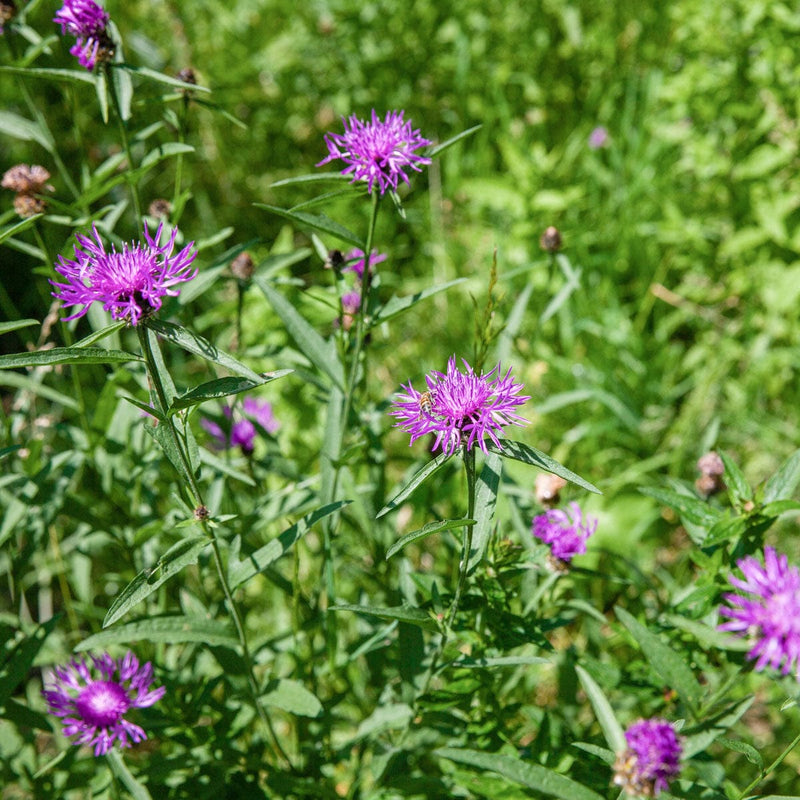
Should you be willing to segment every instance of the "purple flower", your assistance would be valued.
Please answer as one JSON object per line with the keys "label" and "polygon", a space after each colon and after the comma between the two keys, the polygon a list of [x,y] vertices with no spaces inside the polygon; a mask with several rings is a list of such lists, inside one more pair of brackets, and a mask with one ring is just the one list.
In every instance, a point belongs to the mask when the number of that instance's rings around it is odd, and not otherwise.
{"label": "purple flower", "polygon": [[74,659],[65,667],[54,667],[50,688],[45,687],[43,694],[51,713],[62,718],[64,736],[78,735],[73,744],[94,745],[94,756],[106,754],[117,740],[121,748],[130,746],[132,742],[139,742],[147,738],[143,729],[125,719],[125,714],[132,708],[144,708],[152,705],[164,695],[165,687],[150,690],[153,679],[152,665],[148,662],[140,668],[138,659],[129,651],[122,659],[114,660],[107,654],[91,658],[92,664],[87,664],[84,660]]}
{"label": "purple flower", "polygon": [[342,313],[342,318],[336,320],[335,325],[342,325],[345,331],[350,330],[356,314],[360,311],[361,302],[361,294],[357,289],[342,295],[341,299]]}
{"label": "purple flower", "polygon": [[618,755],[614,766],[615,770],[614,785],[622,786],[629,795],[640,797],[653,797],[668,788],[668,781],[679,773],[682,748],[672,724],[662,719],[655,718],[647,720],[643,719],[632,724],[624,733],[628,748]]}
{"label": "purple flower", "polygon": [[253,452],[257,433],[256,424],[271,434],[275,434],[280,427],[280,423],[274,416],[271,404],[266,401],[260,401],[249,396],[242,403],[242,415],[233,420],[234,413],[233,408],[229,406],[223,407],[223,413],[227,419],[232,420],[229,434],[218,424],[208,419],[201,419],[201,425],[213,438],[216,449],[224,449],[240,447],[242,452],[249,455]]}
{"label": "purple flower", "polygon": [[498,437],[506,424],[523,425],[528,422],[512,410],[531,398],[517,395],[524,385],[512,381],[510,368],[504,377],[500,377],[500,365],[496,366],[488,375],[475,375],[468,363],[464,361],[465,371],[461,372],[456,366],[456,359],[453,355],[448,362],[446,374],[434,372],[426,377],[427,391],[420,393],[409,383],[404,394],[399,394],[389,413],[400,420],[395,424],[411,435],[411,445],[417,439],[430,433],[436,436],[432,451],[441,446],[442,451],[451,454],[464,443],[469,451],[476,442],[486,452],[485,437],[489,437],[498,447],[502,447]]}
{"label": "purple flower", "polygon": [[173,229],[169,239],[163,247],[158,244],[164,224],[158,227],[155,238],[151,238],[145,225],[144,232],[146,246],[139,243],[124,244],[121,252],[116,252],[112,244],[111,252],[106,252],[97,230],[93,226],[94,240],[76,233],[79,246],[74,246],[75,260],[67,260],[60,256],[56,271],[68,281],[64,284],[51,282],[59,291],[52,294],[66,306],[83,305],[83,309],[64,319],[70,320],[84,315],[93,301],[99,301],[115,320],[125,319],[135,327],[142,317],[161,307],[163,295],[176,296],[179,292],[174,285],[194,278],[198,271],[189,269],[197,253],[192,251],[193,241],[172,258],[177,229]]}
{"label": "purple flower", "polygon": [[[363,280],[365,261],[364,253],[361,249],[355,248],[344,255],[344,259],[347,265],[342,271],[351,271],[355,273],[359,280]],[[369,263],[370,273],[372,273],[375,265],[384,261],[387,259],[387,255],[374,251],[370,254]]]}
{"label": "purple flower", "polygon": [[570,512],[559,509],[551,509],[533,519],[532,532],[535,537],[550,545],[552,554],[555,558],[567,563],[576,555],[586,553],[586,543],[588,539],[597,529],[598,520],[584,517],[577,503],[573,502],[569,504]]}
{"label": "purple flower", "polygon": [[61,25],[62,35],[69,34],[76,37],[77,42],[70,50],[71,54],[78,58],[80,64],[88,70],[93,70],[97,61],[108,61],[114,55],[114,46],[106,30],[109,19],[108,13],[100,6],[92,0],[64,0],[63,6],[58,11],[53,21]]}
{"label": "purple flower", "polygon": [[608,144],[610,137],[606,128],[602,126],[597,126],[591,132],[588,141],[589,148],[594,150],[602,148]]}
{"label": "purple flower", "polygon": [[328,133],[324,136],[330,154],[316,165],[320,166],[339,158],[348,165],[341,172],[345,175],[352,173],[354,183],[360,180],[367,180],[368,192],[372,192],[373,186],[377,183],[380,194],[384,194],[387,189],[397,190],[399,177],[409,184],[406,167],[421,172],[420,165],[430,164],[431,160],[413,151],[433,143],[422,137],[419,130],[412,130],[412,123],[403,119],[403,111],[389,111],[382,122],[373,108],[370,122],[364,123],[353,114],[348,120],[342,118],[345,134]]}
{"label": "purple flower", "polygon": [[719,613],[731,619],[719,626],[720,630],[731,631],[740,636],[753,635],[756,643],[748,653],[748,658],[757,659],[755,669],[762,670],[768,665],[775,670],[780,669],[784,675],[793,672],[800,680],[800,569],[789,565],[786,555],[779,555],[771,546],[764,549],[764,565],[755,557],[749,556],[736,562],[746,580],[741,580],[732,574],[729,578],[731,584],[749,595],[727,594],[723,597],[732,607],[721,607]]}

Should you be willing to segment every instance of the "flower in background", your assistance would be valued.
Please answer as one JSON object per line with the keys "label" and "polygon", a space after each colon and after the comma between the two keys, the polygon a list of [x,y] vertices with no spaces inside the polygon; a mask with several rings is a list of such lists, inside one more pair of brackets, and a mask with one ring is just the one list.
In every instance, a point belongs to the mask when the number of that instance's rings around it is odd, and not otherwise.
{"label": "flower in background", "polygon": [[[342,271],[351,271],[355,273],[359,280],[363,280],[365,261],[364,253],[361,249],[355,248],[344,254],[343,258],[347,264]],[[370,273],[372,273],[375,265],[384,261],[387,259],[387,255],[374,250],[370,255],[369,262]]]}
{"label": "flower in background", "polygon": [[12,0],[0,0],[0,36],[4,33],[3,25],[13,19],[17,12],[17,8],[15,2]]}
{"label": "flower in background", "polygon": [[69,52],[78,59],[80,64],[88,70],[93,70],[97,62],[110,61],[114,54],[114,44],[107,32],[109,14],[99,5],[92,0],[65,0],[53,21],[61,25],[62,35],[69,34],[76,37],[76,43]]}
{"label": "flower in background", "polygon": [[47,183],[51,176],[48,170],[42,166],[36,165],[17,164],[6,171],[0,182],[0,186],[17,193],[14,202],[14,208],[17,214],[22,217],[29,217],[45,211],[47,206],[46,200],[40,196],[43,192],[53,192],[55,188]]}
{"label": "flower in background", "polygon": [[668,782],[679,773],[682,747],[672,724],[662,719],[654,718],[649,720],[642,719],[629,726],[625,733],[627,749],[617,755],[614,767],[615,773],[614,784],[622,787],[629,795],[637,797],[653,797],[668,788]]}
{"label": "flower in background", "polygon": [[730,583],[748,595],[727,594],[723,597],[731,605],[720,607],[720,614],[731,619],[719,626],[719,630],[730,631],[741,637],[753,634],[756,643],[748,653],[749,658],[756,659],[755,670],[762,670],[768,665],[786,675],[791,672],[800,680],[800,569],[789,565],[786,555],[779,555],[771,546],[764,549],[764,564],[751,555],[736,562],[744,576],[744,581],[733,575],[729,576]]}
{"label": "flower in background", "polygon": [[475,375],[468,363],[464,360],[464,373],[456,367],[456,359],[453,355],[448,362],[446,374],[434,372],[426,377],[427,391],[420,393],[410,383],[404,387],[407,393],[398,395],[389,413],[400,420],[395,424],[411,435],[410,443],[429,433],[435,434],[434,451],[439,447],[446,453],[452,453],[463,444],[469,451],[476,442],[485,453],[487,435],[498,447],[502,447],[498,437],[506,424],[523,425],[528,422],[513,410],[530,398],[517,395],[524,386],[511,378],[511,369],[501,378],[499,364],[487,375]]}
{"label": "flower in background", "polygon": [[270,434],[274,434],[280,429],[280,423],[275,417],[270,403],[266,401],[260,401],[254,398],[248,397],[242,402],[242,416],[238,416],[234,421],[234,409],[228,405],[223,408],[223,413],[227,419],[231,421],[229,433],[214,421],[205,418],[201,420],[201,426],[213,437],[216,449],[227,449],[239,446],[246,455],[253,453],[257,431],[256,424]]}
{"label": "flower in background", "polygon": [[561,509],[551,509],[533,519],[532,534],[545,543],[550,545],[552,556],[560,562],[568,564],[574,556],[585,553],[587,540],[597,529],[598,520],[585,517],[577,503],[573,502],[569,504],[569,513]]}
{"label": "flower in background", "polygon": [[598,126],[591,131],[588,141],[589,148],[595,150],[605,147],[610,142],[610,137],[606,128],[602,126]]}
{"label": "flower in background", "polygon": [[340,324],[346,331],[350,329],[356,315],[360,309],[361,299],[361,294],[357,289],[342,295],[341,300],[342,312],[342,316],[341,320],[337,320],[337,325]]}
{"label": "flower in background", "polygon": [[158,227],[155,237],[151,238],[148,229],[144,227],[145,245],[138,243],[124,244],[121,252],[116,252],[112,244],[111,252],[107,252],[94,225],[94,240],[76,233],[77,244],[74,248],[75,260],[68,260],[60,256],[56,271],[68,281],[63,284],[50,282],[59,291],[52,294],[66,306],[82,305],[83,308],[65,319],[70,320],[84,315],[93,301],[98,301],[117,320],[126,320],[135,327],[142,317],[161,307],[163,295],[176,296],[180,293],[175,285],[193,279],[198,272],[190,267],[196,255],[192,242],[182,249],[176,256],[172,256],[177,230],[173,229],[168,241],[163,246],[159,245],[163,224]]}
{"label": "flower in background", "polygon": [[106,754],[117,740],[122,749],[147,738],[143,729],[127,720],[125,716],[130,709],[150,707],[166,693],[164,687],[151,690],[153,671],[149,661],[140,668],[138,659],[129,651],[122,659],[114,660],[107,654],[91,658],[92,665],[81,659],[72,660],[66,667],[56,667],[51,677],[52,683],[48,689],[46,682],[43,694],[51,713],[62,718],[64,736],[78,735],[73,744],[94,745],[94,754],[98,756]]}
{"label": "flower in background", "polygon": [[330,154],[316,165],[321,166],[339,158],[347,165],[341,172],[345,175],[352,174],[352,183],[365,179],[370,194],[376,182],[381,195],[390,188],[396,191],[400,177],[408,184],[410,180],[405,170],[409,168],[419,172],[421,165],[431,164],[431,159],[415,153],[419,149],[433,143],[422,137],[419,130],[413,130],[411,122],[403,119],[404,111],[387,112],[385,119],[381,121],[373,108],[370,122],[363,122],[353,115],[347,120],[342,118],[345,134],[327,133],[324,138]]}

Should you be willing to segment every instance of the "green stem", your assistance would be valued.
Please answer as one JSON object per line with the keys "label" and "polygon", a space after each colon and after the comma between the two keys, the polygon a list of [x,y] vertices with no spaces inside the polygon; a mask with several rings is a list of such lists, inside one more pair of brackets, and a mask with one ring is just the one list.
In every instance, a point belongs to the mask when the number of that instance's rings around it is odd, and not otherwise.
{"label": "green stem", "polygon": [[766,777],[779,766],[800,741],[800,732],[777,758],[767,768],[740,793],[739,800],[744,800],[751,791]]}
{"label": "green stem", "polygon": [[[227,605],[233,619],[240,645],[246,669],[248,684],[257,714],[271,737],[273,754],[278,754],[293,769],[292,763],[282,747],[269,717],[261,702],[258,683],[255,675],[254,664],[247,640],[243,619],[229,584],[218,540],[213,528],[204,519],[200,523],[205,534],[211,542],[214,560]],[[180,456],[196,507],[205,505],[202,494],[194,476],[186,444],[176,429],[173,417],[166,415],[169,404],[166,391],[160,375],[152,349],[148,330],[145,325],[139,325],[137,331],[148,373],[158,399],[159,409],[166,419],[158,424],[167,426],[172,440]]]}

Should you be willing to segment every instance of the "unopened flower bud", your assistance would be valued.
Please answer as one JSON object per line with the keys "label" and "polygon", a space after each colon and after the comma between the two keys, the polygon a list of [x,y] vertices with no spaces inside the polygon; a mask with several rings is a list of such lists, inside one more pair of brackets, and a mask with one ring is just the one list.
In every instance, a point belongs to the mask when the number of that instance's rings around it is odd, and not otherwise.
{"label": "unopened flower bud", "polygon": [[341,250],[330,250],[323,266],[327,269],[333,269],[338,272],[340,272],[346,263],[344,255]]}
{"label": "unopened flower bud", "polygon": [[191,67],[187,67],[180,70],[176,75],[177,79],[185,83],[196,85],[197,81],[196,75],[194,71]]}
{"label": "unopened flower bud", "polygon": [[42,213],[46,210],[47,204],[44,199],[32,195],[22,194],[18,194],[15,198],[13,203],[15,212],[21,217],[26,218]]}
{"label": "unopened flower bud", "polygon": [[714,451],[710,451],[702,456],[697,463],[697,469],[701,472],[701,476],[695,481],[695,487],[698,493],[705,499],[724,490],[725,485],[721,477],[725,472],[724,464],[720,456]]}
{"label": "unopened flower bud", "polygon": [[562,245],[562,237],[560,231],[554,226],[549,226],[540,237],[540,245],[543,250],[549,253],[554,253],[561,249]]}
{"label": "unopened flower bud", "polygon": [[148,213],[151,217],[162,220],[167,220],[172,210],[172,206],[170,202],[163,198],[157,198],[151,202],[148,208]]}
{"label": "unopened flower bud", "polygon": [[7,22],[14,18],[17,12],[16,4],[11,0],[0,0],[0,34],[3,34],[3,25]]}
{"label": "unopened flower bud", "polygon": [[238,279],[243,282],[247,282],[252,278],[254,271],[254,263],[251,256],[247,251],[243,251],[233,259],[230,265],[231,273]]}
{"label": "unopened flower bud", "polygon": [[537,475],[535,482],[535,495],[538,503],[546,508],[551,508],[557,505],[560,500],[560,491],[567,485],[567,481],[560,477],[551,473],[544,472]]}
{"label": "unopened flower bud", "polygon": [[720,476],[724,474],[724,464],[718,453],[714,451],[710,451],[703,455],[697,462],[697,468],[703,475]]}
{"label": "unopened flower bud", "polygon": [[0,183],[1,187],[23,194],[35,194],[44,191],[53,191],[53,187],[47,184],[50,177],[48,170],[39,165],[16,164],[5,172]]}
{"label": "unopened flower bud", "polygon": [[209,510],[205,505],[200,505],[194,509],[193,513],[195,520],[202,522],[210,518],[210,514]]}

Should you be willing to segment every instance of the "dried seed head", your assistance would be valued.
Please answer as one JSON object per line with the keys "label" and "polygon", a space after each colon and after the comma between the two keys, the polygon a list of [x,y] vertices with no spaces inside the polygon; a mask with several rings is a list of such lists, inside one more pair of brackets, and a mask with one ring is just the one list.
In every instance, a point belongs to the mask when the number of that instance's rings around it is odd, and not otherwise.
{"label": "dried seed head", "polygon": [[554,226],[549,226],[543,233],[540,238],[540,245],[542,249],[549,253],[554,253],[561,249],[563,243],[560,231]]}
{"label": "dried seed head", "polygon": [[43,166],[36,165],[17,164],[5,172],[0,185],[4,188],[23,194],[35,194],[44,191],[53,191],[53,187],[47,184],[51,174]]}
{"label": "dried seed head", "polygon": [[172,210],[172,205],[167,199],[161,198],[157,198],[150,203],[148,210],[148,215],[156,219],[167,220]]}
{"label": "dried seed head", "polygon": [[560,491],[567,485],[567,481],[559,476],[549,473],[541,473],[536,477],[535,484],[535,494],[538,503],[546,508],[551,508],[557,505],[560,500]]}
{"label": "dried seed head", "polygon": [[241,281],[246,282],[252,278],[254,271],[254,263],[249,253],[245,251],[243,251],[233,259],[230,265],[231,272],[235,277]]}
{"label": "dried seed head", "polygon": [[21,217],[26,218],[42,213],[46,210],[47,204],[44,199],[32,195],[22,194],[18,194],[15,198],[13,203],[15,212]]}

